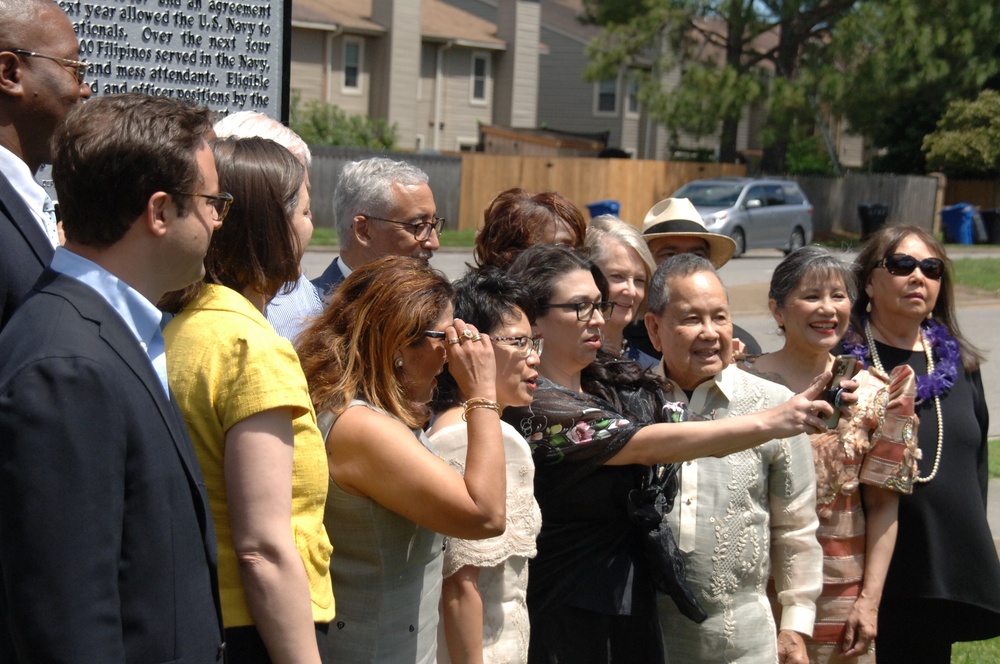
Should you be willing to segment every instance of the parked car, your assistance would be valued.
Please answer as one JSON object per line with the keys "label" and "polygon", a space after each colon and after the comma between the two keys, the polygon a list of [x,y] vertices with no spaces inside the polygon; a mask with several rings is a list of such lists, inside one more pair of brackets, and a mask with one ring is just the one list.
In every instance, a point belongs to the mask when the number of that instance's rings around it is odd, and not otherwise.
{"label": "parked car", "polygon": [[688,198],[702,216],[707,229],[712,232],[728,235],[736,242],[735,256],[740,256],[746,249],[763,248],[780,249],[787,254],[811,242],[813,235],[812,215],[813,208],[795,181],[780,179],[736,177],[719,177],[690,182],[673,194],[674,198]]}

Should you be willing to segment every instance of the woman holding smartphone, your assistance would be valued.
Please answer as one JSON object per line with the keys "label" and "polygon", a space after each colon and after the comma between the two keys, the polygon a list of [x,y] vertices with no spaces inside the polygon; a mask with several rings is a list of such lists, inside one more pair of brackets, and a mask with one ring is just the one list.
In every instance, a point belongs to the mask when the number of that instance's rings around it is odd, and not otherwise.
{"label": "woman holding smartphone", "polygon": [[[812,435],[817,481],[817,508],[820,525],[817,535],[824,552],[824,587],[817,601],[817,617],[812,638],[806,640],[811,663],[874,661],[874,647],[879,601],[895,543],[899,495],[911,493],[916,472],[917,447],[914,408],[915,385],[912,368],[902,364],[887,376],[864,370],[856,375],[858,400],[849,415],[828,422],[831,430]],[[774,271],[769,290],[769,308],[786,340],[782,350],[742,360],[741,368],[795,390],[810,384],[816,375],[833,369],[835,376],[829,396],[836,406],[842,406],[843,395],[837,381],[854,373],[854,357],[837,358],[831,353],[848,329],[852,303],[858,294],[852,268],[820,247],[805,247],[790,254]],[[837,375],[838,364],[850,369]]]}

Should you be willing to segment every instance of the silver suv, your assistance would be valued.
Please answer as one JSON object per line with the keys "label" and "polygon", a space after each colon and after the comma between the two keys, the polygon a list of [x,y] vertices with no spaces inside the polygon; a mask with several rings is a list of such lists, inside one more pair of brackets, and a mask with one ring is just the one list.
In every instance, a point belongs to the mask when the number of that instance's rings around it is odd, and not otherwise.
{"label": "silver suv", "polygon": [[740,256],[746,249],[763,248],[780,249],[787,254],[811,242],[813,234],[812,218],[813,208],[798,185],[794,181],[780,179],[735,177],[721,177],[690,182],[673,194],[673,198],[688,198],[702,216],[708,231],[730,236],[736,243],[735,256]]}

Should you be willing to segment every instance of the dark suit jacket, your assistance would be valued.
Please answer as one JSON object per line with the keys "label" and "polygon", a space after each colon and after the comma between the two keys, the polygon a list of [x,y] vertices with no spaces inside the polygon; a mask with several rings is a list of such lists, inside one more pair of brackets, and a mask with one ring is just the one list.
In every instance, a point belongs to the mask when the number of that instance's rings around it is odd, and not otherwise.
{"label": "dark suit jacket", "polygon": [[343,273],[340,267],[340,259],[338,255],[330,264],[322,274],[311,282],[317,289],[323,302],[328,302],[330,292],[335,289],[344,279]]}
{"label": "dark suit jacket", "polygon": [[13,312],[32,288],[35,282],[51,261],[54,251],[52,244],[23,200],[4,175],[0,171],[0,331],[4,328]]}
{"label": "dark suit jacket", "polygon": [[47,270],[0,336],[0,604],[0,660],[16,662],[70,661],[103,663],[216,662],[223,639],[216,576],[216,543],[204,484],[184,421],[164,391],[145,352],[118,315],[92,288],[70,277]]}

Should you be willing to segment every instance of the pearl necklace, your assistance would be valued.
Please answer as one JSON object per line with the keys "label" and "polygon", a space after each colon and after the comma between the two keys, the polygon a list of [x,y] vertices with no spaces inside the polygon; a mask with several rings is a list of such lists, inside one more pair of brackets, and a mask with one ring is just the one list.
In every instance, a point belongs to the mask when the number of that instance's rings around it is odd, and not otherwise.
{"label": "pearl necklace", "polygon": [[[934,463],[931,472],[928,476],[914,478],[915,483],[928,483],[937,475],[942,454],[943,440],[943,420],[939,393],[933,395],[937,421],[937,446]],[[875,340],[872,333],[870,322],[865,320],[865,333],[873,365],[883,376],[888,376],[881,362],[877,352]],[[927,361],[927,373],[932,373],[935,369],[931,346],[928,342],[922,329],[920,339]]]}

